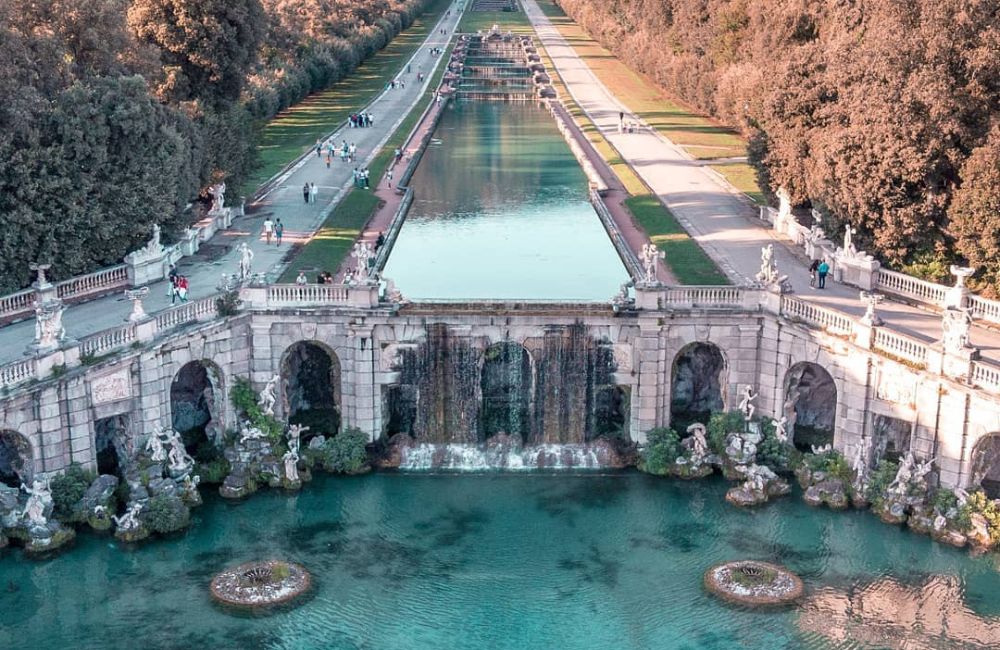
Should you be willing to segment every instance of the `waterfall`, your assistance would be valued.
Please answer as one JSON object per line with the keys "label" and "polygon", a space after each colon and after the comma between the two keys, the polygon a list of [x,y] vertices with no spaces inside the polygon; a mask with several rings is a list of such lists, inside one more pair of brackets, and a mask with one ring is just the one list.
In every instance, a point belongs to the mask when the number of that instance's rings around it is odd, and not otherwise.
{"label": "waterfall", "polygon": [[432,444],[424,443],[402,448],[399,469],[410,471],[430,470],[434,469],[471,472],[496,470],[515,471],[525,471],[539,469],[598,469],[612,466],[604,456],[603,447],[586,444],[549,444],[515,447],[488,445],[446,444]]}

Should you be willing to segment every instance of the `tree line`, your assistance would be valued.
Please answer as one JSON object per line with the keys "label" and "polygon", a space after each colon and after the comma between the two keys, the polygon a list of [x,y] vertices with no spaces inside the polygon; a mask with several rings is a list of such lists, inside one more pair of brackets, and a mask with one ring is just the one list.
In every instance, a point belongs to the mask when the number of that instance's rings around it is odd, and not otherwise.
{"label": "tree line", "polygon": [[847,222],[858,228],[858,243],[890,266],[935,279],[948,278],[948,264],[965,261],[979,268],[978,288],[996,295],[1000,290],[1000,4],[993,0],[843,0],[836,2],[795,0],[556,0],[559,5],[598,41],[681,100],[748,135],[748,153],[761,186],[773,202],[776,189],[784,187],[797,205],[814,207],[823,214],[827,233],[839,232]]}
{"label": "tree line", "polygon": [[206,187],[223,179],[234,190],[254,167],[258,125],[304,97],[342,78],[409,25],[432,0],[5,0],[0,0],[0,231],[0,291],[16,290],[30,283],[29,262],[53,262],[52,277],[60,279],[114,264],[149,238],[153,223],[160,223],[166,238],[174,237],[200,217],[198,205],[207,204]]}

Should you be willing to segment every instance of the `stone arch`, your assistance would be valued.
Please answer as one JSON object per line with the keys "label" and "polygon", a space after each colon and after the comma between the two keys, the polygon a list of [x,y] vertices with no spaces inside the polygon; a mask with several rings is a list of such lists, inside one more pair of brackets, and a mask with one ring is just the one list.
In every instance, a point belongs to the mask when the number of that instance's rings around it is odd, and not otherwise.
{"label": "stone arch", "polygon": [[30,484],[34,474],[34,457],[31,443],[26,437],[14,430],[5,429],[0,431],[0,483],[13,487],[19,487],[21,483]]}
{"label": "stone arch", "polygon": [[125,469],[132,455],[134,445],[130,431],[130,418],[128,414],[120,414],[109,417],[96,419],[94,423],[94,450],[98,473],[120,476],[124,476]]}
{"label": "stone arch", "polygon": [[697,342],[686,345],[678,352],[673,361],[671,373],[671,391],[670,418],[671,426],[681,432],[692,422],[707,422],[711,413],[725,411],[725,389],[728,383],[727,378],[728,368],[725,357],[718,346],[710,342]]}
{"label": "stone arch", "polygon": [[1000,498],[1000,432],[992,432],[982,437],[976,444],[972,453],[972,475],[971,488],[981,487],[990,499]]}
{"label": "stone arch", "polygon": [[225,428],[224,415],[225,386],[223,373],[216,364],[208,360],[193,360],[183,365],[174,376],[170,389],[171,425],[180,435],[189,454],[200,462],[208,462],[215,458],[222,446]]}
{"label": "stone arch", "polygon": [[320,434],[334,435],[339,431],[341,419],[341,366],[339,358],[332,348],[323,343],[313,340],[304,340],[292,344],[283,354],[280,365],[282,404],[289,423],[309,426],[309,431],[302,437],[307,438]]}
{"label": "stone arch", "polygon": [[811,446],[833,444],[834,440],[837,400],[837,390],[835,382],[831,374],[819,364],[811,362],[800,362],[795,364],[786,372],[784,384],[785,388],[782,414],[788,419],[787,430],[797,448],[804,451],[810,450]]}
{"label": "stone arch", "polygon": [[502,433],[520,437],[523,442],[527,440],[531,431],[530,419],[533,388],[533,360],[527,349],[521,344],[511,341],[502,341],[491,345],[484,350],[480,363],[480,384],[481,398],[479,422],[481,439]]}

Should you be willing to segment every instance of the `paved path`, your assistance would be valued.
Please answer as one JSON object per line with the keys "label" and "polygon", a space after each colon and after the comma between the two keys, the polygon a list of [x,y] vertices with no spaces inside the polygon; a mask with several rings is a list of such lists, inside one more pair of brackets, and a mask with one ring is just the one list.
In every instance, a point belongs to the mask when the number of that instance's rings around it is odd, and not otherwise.
{"label": "paved path", "polygon": [[[179,272],[190,280],[189,299],[193,300],[213,295],[222,273],[237,273],[238,261],[234,248],[243,240],[249,241],[255,254],[252,267],[255,272],[266,271],[273,280],[283,267],[282,261],[292,243],[306,241],[324,221],[351,183],[353,167],[367,164],[428,88],[436,65],[445,65],[446,54],[432,56],[428,50],[433,47],[446,48],[462,14],[451,7],[450,16],[443,16],[412,58],[412,71],[406,75],[406,62],[402,61],[398,79],[405,80],[405,88],[385,91],[367,107],[375,118],[373,127],[361,129],[341,128],[333,138],[338,143],[345,139],[358,145],[356,163],[341,163],[338,157],[327,170],[324,160],[313,153],[304,157],[280,178],[268,194],[251,206],[247,217],[237,219],[229,230],[221,231],[207,243],[228,249],[226,253],[210,261],[198,256],[183,259],[178,265]],[[81,338],[100,331],[122,325],[132,306],[118,293],[70,306],[62,317],[69,338]],[[20,359],[34,335],[34,323],[33,319],[0,328],[0,364]],[[150,293],[144,304],[147,313],[155,313],[171,307],[166,280],[150,285]],[[285,227],[283,246],[267,245],[261,234],[263,221],[268,216],[281,219]],[[316,203],[305,204],[301,189],[305,182],[315,182],[320,189]],[[418,70],[426,75],[423,84],[416,81]]]}
{"label": "paved path", "polygon": [[[857,289],[829,281],[825,291],[808,287],[808,261],[804,255],[759,222],[756,209],[747,198],[720,180],[670,141],[649,129],[631,134],[618,134],[619,110],[636,122],[640,120],[604,86],[543,13],[534,0],[523,0],[526,12],[571,95],[623,157],[681,221],[691,234],[733,281],[742,282],[754,276],[760,268],[761,247],[774,243],[776,261],[780,272],[789,275],[796,295],[822,305],[858,316],[865,312]],[[941,337],[941,319],[937,314],[894,302],[884,302],[877,311],[889,327],[927,342]],[[971,334],[971,344],[981,348],[985,358],[1000,359],[1000,333],[975,325]]]}

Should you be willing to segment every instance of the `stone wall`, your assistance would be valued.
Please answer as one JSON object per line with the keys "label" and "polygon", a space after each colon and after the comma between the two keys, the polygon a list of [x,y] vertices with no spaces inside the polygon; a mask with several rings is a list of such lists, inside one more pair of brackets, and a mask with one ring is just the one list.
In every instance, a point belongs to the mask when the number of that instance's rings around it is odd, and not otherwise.
{"label": "stone wall", "polygon": [[[417,305],[397,309],[385,305],[368,309],[345,306],[260,310],[206,324],[193,324],[50,378],[21,386],[0,399],[0,430],[19,433],[30,445],[34,473],[56,473],[74,461],[91,467],[96,463],[95,421],[124,415],[126,438],[133,444],[172,422],[170,387],[176,375],[188,362],[203,362],[212,384],[214,425],[220,432],[237,428],[228,395],[235,377],[249,377],[257,390],[282,369],[290,347],[304,341],[312,342],[337,361],[339,381],[333,390],[342,428],[355,425],[374,439],[391,432],[385,396],[401,390],[432,409],[440,426],[459,427],[473,440],[483,435],[477,419],[487,350],[498,344],[519,345],[528,359],[517,371],[532,430],[538,441],[562,440],[561,434],[587,438],[598,428],[593,414],[615,401],[629,405],[622,432],[641,444],[650,428],[670,425],[671,388],[676,358],[688,346],[698,342],[715,346],[724,360],[722,395],[726,408],[735,408],[746,383],[756,387],[758,414],[774,417],[787,412],[789,372],[802,363],[814,364],[832,377],[836,395],[833,445],[848,454],[876,434],[876,423],[892,422],[899,442],[925,458],[935,457],[944,485],[965,485],[973,476],[973,448],[983,437],[1000,430],[1000,399],[959,382],[860,347],[842,337],[753,308],[662,308],[614,313],[609,307]],[[431,352],[442,364],[439,375],[405,376],[406,359],[418,358],[429,342],[446,340]],[[460,391],[450,396],[433,393],[450,390],[460,378],[448,376],[458,349],[467,350],[468,374]],[[288,412],[288,377],[282,377],[276,410],[280,417]]]}

